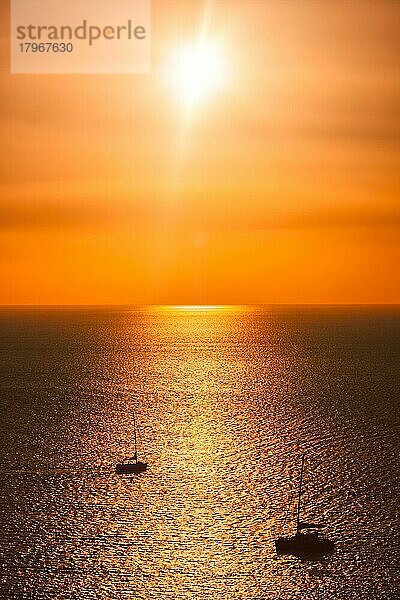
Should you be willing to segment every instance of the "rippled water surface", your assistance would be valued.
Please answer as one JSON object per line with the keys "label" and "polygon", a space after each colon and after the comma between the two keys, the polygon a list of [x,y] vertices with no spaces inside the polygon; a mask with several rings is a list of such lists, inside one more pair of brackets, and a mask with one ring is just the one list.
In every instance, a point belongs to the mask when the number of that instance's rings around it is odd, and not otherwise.
{"label": "rippled water surface", "polygon": [[[207,309],[142,307],[134,309],[0,310],[1,354],[1,494],[0,499],[1,599],[245,600],[284,599],[392,599],[400,597],[399,550],[400,475],[399,465],[400,309],[390,308],[292,308],[232,307]],[[303,518],[326,521],[328,536],[336,541],[336,554],[320,562],[275,556],[274,537],[293,530],[300,453],[306,452]],[[140,431],[139,455],[149,461],[149,472],[139,476],[114,475],[115,463],[132,452],[132,413],[135,409]]]}

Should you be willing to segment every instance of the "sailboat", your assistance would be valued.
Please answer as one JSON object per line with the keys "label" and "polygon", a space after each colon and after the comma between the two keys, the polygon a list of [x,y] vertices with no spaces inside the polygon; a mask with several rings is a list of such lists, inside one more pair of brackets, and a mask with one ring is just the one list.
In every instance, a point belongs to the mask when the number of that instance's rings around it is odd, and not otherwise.
{"label": "sailboat", "polygon": [[132,457],[123,459],[123,461],[117,464],[115,471],[118,474],[138,474],[147,471],[147,462],[142,462],[138,460],[137,443],[136,422],[134,412],[133,414],[133,419],[134,441],[134,454]]}
{"label": "sailboat", "polygon": [[288,537],[281,537],[275,540],[275,546],[278,554],[290,554],[301,557],[316,557],[333,553],[335,548],[334,542],[326,538],[320,531],[324,526],[323,524],[309,523],[300,520],[301,506],[301,497],[305,457],[303,453],[302,458],[299,486],[297,509],[297,517],[296,532],[294,536]]}

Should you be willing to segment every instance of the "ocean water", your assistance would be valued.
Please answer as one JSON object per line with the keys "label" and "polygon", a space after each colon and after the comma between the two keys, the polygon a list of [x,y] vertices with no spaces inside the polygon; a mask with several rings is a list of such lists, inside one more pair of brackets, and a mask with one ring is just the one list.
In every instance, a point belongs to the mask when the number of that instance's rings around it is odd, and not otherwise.
{"label": "ocean water", "polygon": [[[1,390],[0,597],[8,599],[156,600],[387,599],[400,598],[399,518],[400,514],[400,308],[348,307],[175,307],[140,307],[129,309],[1,309],[0,314]],[[316,562],[275,555],[274,538],[293,532],[300,454],[306,452],[302,517],[327,523],[326,534],[336,542],[336,554]],[[149,471],[139,476],[119,476],[114,473],[115,463],[133,452],[132,411],[139,423],[139,458],[148,457]]]}

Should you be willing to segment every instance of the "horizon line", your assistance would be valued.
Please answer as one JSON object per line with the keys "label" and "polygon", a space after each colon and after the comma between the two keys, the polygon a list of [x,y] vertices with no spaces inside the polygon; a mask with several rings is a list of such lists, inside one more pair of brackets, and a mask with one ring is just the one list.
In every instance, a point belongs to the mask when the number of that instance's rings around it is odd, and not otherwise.
{"label": "horizon line", "polygon": [[259,307],[282,306],[305,307],[333,307],[337,306],[350,307],[400,307],[400,302],[325,302],[311,302],[307,303],[301,302],[272,302],[258,303],[250,302],[248,303],[193,304],[165,303],[112,303],[108,304],[104,303],[80,303],[58,304],[54,303],[50,304],[26,304],[22,303],[12,304],[4,304],[0,303],[0,310],[14,308],[35,308],[39,309],[44,308],[122,308],[147,307],[192,308],[213,308],[250,306]]}

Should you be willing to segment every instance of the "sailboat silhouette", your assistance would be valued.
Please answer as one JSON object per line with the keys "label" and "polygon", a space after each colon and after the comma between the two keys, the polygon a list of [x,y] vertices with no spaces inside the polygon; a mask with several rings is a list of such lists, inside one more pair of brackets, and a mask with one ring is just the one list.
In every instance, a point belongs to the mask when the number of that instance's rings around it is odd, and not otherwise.
{"label": "sailboat silhouette", "polygon": [[142,462],[138,460],[137,443],[137,439],[136,424],[135,415],[133,412],[133,420],[134,442],[134,453],[132,457],[123,459],[122,462],[117,464],[115,470],[116,474],[138,474],[143,472],[147,470],[147,462]]}
{"label": "sailboat silhouette", "polygon": [[[302,486],[304,469],[305,456],[303,453],[302,458],[299,487],[297,509],[297,517],[296,532],[294,536],[288,537],[281,537],[275,540],[275,546],[278,554],[290,554],[302,557],[315,557],[333,553],[335,547],[333,542],[318,532],[324,526],[323,524],[309,523],[300,520]],[[308,530],[306,533],[302,533],[303,530]]]}

